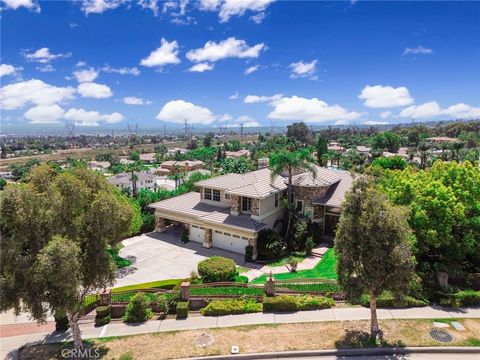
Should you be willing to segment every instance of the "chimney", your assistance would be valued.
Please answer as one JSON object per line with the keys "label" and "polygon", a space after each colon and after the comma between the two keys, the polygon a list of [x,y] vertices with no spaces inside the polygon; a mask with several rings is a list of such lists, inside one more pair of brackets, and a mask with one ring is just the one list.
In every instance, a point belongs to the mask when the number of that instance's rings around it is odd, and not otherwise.
{"label": "chimney", "polygon": [[261,169],[268,168],[269,164],[269,158],[265,157],[258,159],[258,167],[259,171]]}

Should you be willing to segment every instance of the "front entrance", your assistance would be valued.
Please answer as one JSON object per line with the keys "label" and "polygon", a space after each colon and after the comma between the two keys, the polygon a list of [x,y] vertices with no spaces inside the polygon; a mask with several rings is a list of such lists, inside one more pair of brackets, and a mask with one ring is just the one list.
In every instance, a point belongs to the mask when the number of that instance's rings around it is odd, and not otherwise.
{"label": "front entrance", "polygon": [[326,235],[334,237],[335,236],[336,228],[337,224],[339,220],[339,216],[325,214],[325,219],[324,234]]}

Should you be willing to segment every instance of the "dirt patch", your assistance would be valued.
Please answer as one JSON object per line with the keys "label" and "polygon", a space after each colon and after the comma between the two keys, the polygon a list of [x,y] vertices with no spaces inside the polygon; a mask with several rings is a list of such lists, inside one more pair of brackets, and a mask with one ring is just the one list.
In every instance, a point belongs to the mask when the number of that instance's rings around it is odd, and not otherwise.
{"label": "dirt patch", "polygon": [[[313,323],[265,325],[195,330],[132,336],[120,338],[113,338],[100,341],[92,341],[92,345],[100,349],[103,359],[118,359],[123,355],[129,353],[133,359],[167,359],[184,357],[229,354],[232,345],[239,345],[241,353],[296,350],[305,350],[362,347],[368,347],[375,346],[368,337],[369,321],[350,321],[348,322],[323,322]],[[432,320],[384,320],[379,322],[384,333],[384,341],[376,346],[443,346],[429,337],[427,332],[432,326]],[[472,339],[480,339],[480,319],[466,319],[460,321],[467,330],[463,332],[457,331],[452,327],[447,329],[455,339],[448,346],[466,346],[472,344]],[[19,359],[60,359],[61,345],[38,345],[22,349]],[[214,340],[212,344],[204,348],[198,346],[197,339],[205,333],[210,334]]]}

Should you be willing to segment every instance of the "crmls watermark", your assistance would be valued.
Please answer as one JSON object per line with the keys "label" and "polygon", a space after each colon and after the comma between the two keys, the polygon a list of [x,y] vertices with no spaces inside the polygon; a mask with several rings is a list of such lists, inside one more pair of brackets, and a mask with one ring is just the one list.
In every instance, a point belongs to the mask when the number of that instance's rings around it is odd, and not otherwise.
{"label": "crmls watermark", "polygon": [[99,359],[100,357],[100,350],[98,349],[86,348],[88,349],[63,349],[61,352],[61,357],[65,359]]}

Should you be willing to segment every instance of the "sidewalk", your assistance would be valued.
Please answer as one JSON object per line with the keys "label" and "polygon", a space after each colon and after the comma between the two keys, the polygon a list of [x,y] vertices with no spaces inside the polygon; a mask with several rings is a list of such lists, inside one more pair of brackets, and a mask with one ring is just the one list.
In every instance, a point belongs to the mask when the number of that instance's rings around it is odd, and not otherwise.
{"label": "sidewalk", "polygon": [[[291,313],[261,313],[225,316],[219,317],[192,317],[182,320],[169,319],[163,320],[154,320],[138,324],[112,323],[97,328],[90,325],[81,325],[82,335],[86,339],[172,331],[247,325],[334,321],[361,320],[370,320],[370,309],[357,307],[355,308],[336,308],[313,311],[306,311]],[[395,309],[379,309],[377,313],[379,319],[424,319],[447,318],[480,318],[480,307],[473,308],[447,309],[436,307],[425,307],[421,308]],[[49,343],[70,340],[69,334],[60,334],[46,332],[33,334],[1,338],[0,343],[2,359],[6,357],[9,352],[27,343],[39,341]]]}

